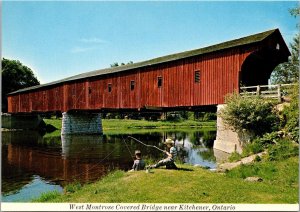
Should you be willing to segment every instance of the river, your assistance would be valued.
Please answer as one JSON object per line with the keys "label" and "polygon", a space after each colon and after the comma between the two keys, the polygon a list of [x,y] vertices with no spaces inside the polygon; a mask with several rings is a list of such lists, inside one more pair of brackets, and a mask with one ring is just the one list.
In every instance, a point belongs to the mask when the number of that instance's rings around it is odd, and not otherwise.
{"label": "river", "polygon": [[85,183],[94,181],[106,175],[111,171],[117,169],[128,171],[131,167],[133,163],[133,154],[136,149],[141,150],[144,160],[148,163],[154,163],[163,158],[163,153],[154,148],[148,147],[128,137],[129,135],[139,140],[148,145],[154,145],[159,148],[164,149],[163,141],[169,137],[173,138],[178,152],[177,163],[186,163],[211,169],[215,169],[217,164],[216,151],[212,147],[216,134],[216,130],[138,130],[132,133],[122,134],[114,132],[108,132],[101,136],[92,135],[62,136],[43,136],[35,131],[18,131],[2,132],[2,202],[27,202],[39,196],[44,192],[56,190],[62,192],[65,185],[75,181]]}

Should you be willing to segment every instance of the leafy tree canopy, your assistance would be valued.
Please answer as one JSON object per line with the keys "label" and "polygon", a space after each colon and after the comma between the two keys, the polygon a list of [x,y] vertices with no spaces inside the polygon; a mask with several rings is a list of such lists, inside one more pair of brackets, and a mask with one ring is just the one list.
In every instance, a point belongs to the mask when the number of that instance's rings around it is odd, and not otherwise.
{"label": "leafy tree canopy", "polygon": [[[291,56],[289,58],[288,62],[280,64],[280,65],[276,67],[271,76],[271,83],[274,84],[285,84],[298,82],[299,78],[299,46],[300,34],[298,33],[293,39],[292,43],[290,43]],[[299,16],[300,12],[300,8],[298,7],[290,10],[291,15],[297,18]],[[296,28],[300,28],[298,24]]]}
{"label": "leafy tree canopy", "polygon": [[2,61],[2,72],[1,70],[2,78],[2,111],[6,113],[7,103],[7,97],[6,95],[11,92],[28,87],[38,85],[40,84],[39,80],[37,79],[32,70],[28,67],[22,64],[20,61],[16,60],[11,60],[3,58]]}
{"label": "leafy tree canopy", "polygon": [[123,62],[119,64],[118,62],[115,62],[109,66],[113,67],[122,66],[124,65],[133,64],[133,61],[129,61],[127,64],[123,63]]}

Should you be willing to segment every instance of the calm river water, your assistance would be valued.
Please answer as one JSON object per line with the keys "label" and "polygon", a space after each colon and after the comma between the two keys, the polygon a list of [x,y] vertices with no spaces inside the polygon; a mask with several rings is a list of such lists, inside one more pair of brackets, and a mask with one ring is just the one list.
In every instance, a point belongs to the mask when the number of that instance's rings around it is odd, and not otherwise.
{"label": "calm river water", "polygon": [[74,181],[79,181],[83,183],[94,181],[104,176],[112,170],[119,169],[126,171],[130,169],[133,163],[133,156],[135,149],[140,149],[146,161],[156,162],[164,157],[163,153],[153,148],[147,147],[133,140],[128,138],[129,135],[142,141],[146,144],[154,145],[164,150],[163,141],[168,137],[175,138],[176,146],[178,150],[178,158],[181,162],[196,165],[200,165],[212,169],[216,168],[216,152],[211,148],[217,132],[208,130],[168,131],[142,130],[129,134],[120,134],[108,133],[102,136],[89,136],[85,135],[75,136],[59,136],[55,137],[41,136],[38,132],[32,131],[24,131],[2,132],[2,201],[7,202],[27,202],[45,192],[55,190],[62,192],[65,185]]}

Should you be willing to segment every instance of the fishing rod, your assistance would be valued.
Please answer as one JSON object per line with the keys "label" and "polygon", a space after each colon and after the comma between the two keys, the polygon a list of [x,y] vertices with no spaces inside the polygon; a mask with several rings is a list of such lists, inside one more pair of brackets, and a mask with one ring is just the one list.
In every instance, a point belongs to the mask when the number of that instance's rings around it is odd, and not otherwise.
{"label": "fishing rod", "polygon": [[166,152],[165,151],[153,145],[149,145],[145,144],[141,141],[131,136],[127,136],[130,138],[135,140],[136,141],[137,141],[142,144],[148,147],[152,147],[157,149],[158,150],[162,152]]}

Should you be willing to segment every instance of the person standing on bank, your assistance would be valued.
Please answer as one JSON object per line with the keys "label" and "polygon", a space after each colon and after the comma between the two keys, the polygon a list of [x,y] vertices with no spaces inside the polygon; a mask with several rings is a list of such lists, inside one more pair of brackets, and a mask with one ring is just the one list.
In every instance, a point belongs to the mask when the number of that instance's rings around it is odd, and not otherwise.
{"label": "person standing on bank", "polygon": [[148,166],[148,168],[157,168],[161,166],[166,166],[166,169],[177,169],[177,167],[174,162],[176,158],[177,154],[176,146],[175,148],[174,145],[174,141],[171,139],[169,138],[168,137],[164,143],[167,147],[170,150],[168,151],[165,150],[164,152],[167,156],[168,157],[162,160],[161,160],[156,164]]}
{"label": "person standing on bank", "polygon": [[145,163],[141,156],[141,152],[140,150],[136,150],[135,153],[136,160],[135,160],[131,170],[129,171],[135,171],[144,170],[145,168]]}

